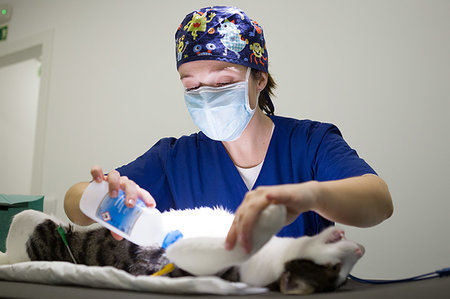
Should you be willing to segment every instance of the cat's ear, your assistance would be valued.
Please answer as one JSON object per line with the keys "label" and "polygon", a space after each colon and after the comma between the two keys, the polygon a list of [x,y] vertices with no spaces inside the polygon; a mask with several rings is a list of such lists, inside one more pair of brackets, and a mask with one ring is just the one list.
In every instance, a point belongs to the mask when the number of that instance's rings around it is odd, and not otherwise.
{"label": "cat's ear", "polygon": [[315,287],[306,280],[296,275],[289,271],[285,271],[282,275],[279,280],[279,285],[280,291],[284,294],[298,295],[302,295],[311,294],[315,292]]}

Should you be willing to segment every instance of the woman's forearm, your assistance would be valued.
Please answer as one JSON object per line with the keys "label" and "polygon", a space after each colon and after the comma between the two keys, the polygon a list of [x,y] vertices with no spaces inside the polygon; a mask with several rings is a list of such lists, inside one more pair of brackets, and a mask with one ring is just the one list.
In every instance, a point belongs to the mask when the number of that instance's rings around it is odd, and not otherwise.
{"label": "woman's forearm", "polygon": [[303,212],[314,211],[332,221],[348,225],[360,227],[367,227],[375,225],[390,217],[393,211],[392,200],[387,186],[382,179],[375,175],[368,174],[362,176],[332,181],[310,181],[302,183],[270,186],[261,186],[247,193],[243,201],[236,211],[234,220],[227,236],[226,243],[226,248],[233,248],[238,239],[244,249],[249,253],[251,246],[251,236],[253,227],[262,211],[270,204],[282,204],[286,206],[286,224],[291,223]]}
{"label": "woman's forearm", "polygon": [[348,225],[360,227],[369,227],[378,224],[391,216],[393,212],[393,206],[389,190],[386,184],[382,179],[375,175],[365,175],[341,180],[321,182],[317,185],[317,201],[314,210],[324,217],[333,221]]}

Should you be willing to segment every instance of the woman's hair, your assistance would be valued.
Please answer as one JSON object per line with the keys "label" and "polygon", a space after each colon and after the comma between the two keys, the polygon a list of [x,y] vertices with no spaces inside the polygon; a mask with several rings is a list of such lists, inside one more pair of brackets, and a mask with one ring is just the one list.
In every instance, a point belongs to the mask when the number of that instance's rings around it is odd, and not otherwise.
{"label": "woman's hair", "polygon": [[[274,115],[274,111],[275,109],[273,103],[270,96],[274,96],[274,90],[276,86],[276,84],[274,80],[271,75],[267,72],[268,78],[268,79],[267,83],[265,87],[261,92],[258,99],[258,104],[260,108],[261,109],[268,115]],[[256,80],[260,79],[262,71],[251,68],[251,73],[252,77]]]}

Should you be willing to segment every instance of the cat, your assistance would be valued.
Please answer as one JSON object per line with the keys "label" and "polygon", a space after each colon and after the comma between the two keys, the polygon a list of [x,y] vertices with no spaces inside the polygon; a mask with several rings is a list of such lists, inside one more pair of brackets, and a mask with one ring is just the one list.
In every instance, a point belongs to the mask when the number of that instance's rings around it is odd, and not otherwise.
{"label": "cat", "polygon": [[[34,210],[27,210],[18,214],[13,218],[6,241],[6,253],[0,252],[0,264],[10,264],[27,261],[62,261],[97,266],[112,266],[135,275],[149,275],[157,272],[170,263],[175,264],[174,270],[166,275],[170,277],[177,277],[191,275],[215,275],[227,280],[244,282],[250,285],[278,290],[286,294],[307,294],[315,292],[332,291],[344,284],[350,271],[364,253],[364,247],[345,238],[343,230],[333,227],[328,228],[316,236],[305,236],[297,238],[283,238],[274,236],[284,224],[286,211],[283,205],[270,205],[264,210],[255,226],[252,242],[252,250],[248,255],[238,244],[231,250],[225,250],[224,245],[225,237],[234,218],[233,214],[221,208],[199,208],[191,210],[173,210],[162,213],[164,219],[170,230],[180,230],[184,237],[165,249],[158,245],[152,246],[139,246],[126,240],[118,241],[113,238],[108,229],[94,225],[86,228],[70,224],[66,225],[56,218]],[[58,231],[58,226],[63,227],[70,252],[66,247]]]}

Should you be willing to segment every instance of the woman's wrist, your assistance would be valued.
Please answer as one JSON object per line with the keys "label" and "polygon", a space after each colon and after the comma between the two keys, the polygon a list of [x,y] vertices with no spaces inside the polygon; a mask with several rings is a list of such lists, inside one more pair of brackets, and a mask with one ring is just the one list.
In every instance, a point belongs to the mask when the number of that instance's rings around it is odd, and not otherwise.
{"label": "woman's wrist", "polygon": [[291,200],[291,204],[297,207],[300,212],[310,211],[316,211],[320,210],[321,206],[321,189],[322,187],[320,182],[316,181],[309,181],[302,183],[294,184],[290,185],[293,186]]}
{"label": "woman's wrist", "polygon": [[308,181],[311,197],[311,203],[310,210],[313,211],[318,212],[322,209],[323,203],[323,195],[322,197],[323,189],[323,185],[321,182],[317,181],[310,181],[309,183]]}

